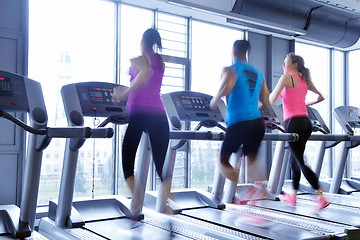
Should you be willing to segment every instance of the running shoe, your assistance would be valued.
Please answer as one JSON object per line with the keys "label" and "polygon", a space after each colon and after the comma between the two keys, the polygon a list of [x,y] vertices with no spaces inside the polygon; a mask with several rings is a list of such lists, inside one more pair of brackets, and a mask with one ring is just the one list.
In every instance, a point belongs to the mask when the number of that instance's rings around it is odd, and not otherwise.
{"label": "running shoe", "polygon": [[327,201],[325,197],[323,196],[319,197],[318,199],[314,200],[316,203],[317,204],[315,210],[318,212],[327,207],[330,203],[331,202]]}
{"label": "running shoe", "polygon": [[269,221],[269,220],[257,217],[256,216],[246,215],[247,216],[242,216],[237,219],[237,222],[242,224],[246,224],[262,228],[268,228],[274,225],[274,222]]}
{"label": "running shoe", "polygon": [[280,201],[285,202],[290,206],[292,207],[296,206],[296,197],[294,197],[291,195],[287,193],[286,193],[279,195],[279,197]]}
{"label": "running shoe", "polygon": [[239,194],[235,193],[235,200],[231,203],[241,205],[245,205],[252,201],[262,199],[267,196],[267,192],[264,188],[262,182],[256,182],[255,185],[252,186],[248,193],[244,196],[240,197]]}
{"label": "running shoe", "polygon": [[255,195],[257,194],[258,190],[259,189],[255,186],[252,186],[248,193],[244,196],[243,197],[239,197],[237,193],[235,193],[236,199],[231,203],[241,205],[246,205],[249,201],[253,200]]}

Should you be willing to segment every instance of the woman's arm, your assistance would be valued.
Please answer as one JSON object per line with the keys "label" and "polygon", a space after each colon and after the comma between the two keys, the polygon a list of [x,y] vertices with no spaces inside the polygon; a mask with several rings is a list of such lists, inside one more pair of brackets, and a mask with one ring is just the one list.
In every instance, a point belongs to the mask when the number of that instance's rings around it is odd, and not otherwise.
{"label": "woman's arm", "polygon": [[133,67],[139,70],[139,72],[136,76],[132,81],[130,87],[125,90],[122,88],[115,88],[114,90],[114,94],[113,99],[116,101],[120,101],[125,98],[132,92],[135,90],[140,88],[145,85],[148,81],[152,74],[151,64],[151,60],[150,57],[146,56],[140,56],[138,57],[130,60],[131,64],[131,67]]}
{"label": "woman's arm", "polygon": [[290,78],[290,76],[286,75],[282,75],[277,84],[273,90],[270,94],[269,96],[269,100],[271,104],[274,104],[280,95],[281,91],[286,87],[287,83],[287,82]]}
{"label": "woman's arm", "polygon": [[269,91],[265,81],[263,81],[261,93],[260,97],[260,101],[267,109],[271,109],[271,105],[269,99]]}
{"label": "woman's arm", "polygon": [[214,109],[217,105],[219,100],[224,96],[228,96],[234,87],[234,86],[236,82],[236,78],[235,74],[229,67],[225,67],[222,72],[221,76],[222,82],[217,94],[213,97],[210,103],[210,107]]}
{"label": "woman's arm", "polygon": [[307,107],[315,104],[320,102],[324,100],[324,99],[323,95],[319,92],[313,83],[314,82],[310,82],[309,84],[308,82],[308,90],[312,91],[313,92],[318,95],[318,96],[317,100],[314,101],[306,104]]}

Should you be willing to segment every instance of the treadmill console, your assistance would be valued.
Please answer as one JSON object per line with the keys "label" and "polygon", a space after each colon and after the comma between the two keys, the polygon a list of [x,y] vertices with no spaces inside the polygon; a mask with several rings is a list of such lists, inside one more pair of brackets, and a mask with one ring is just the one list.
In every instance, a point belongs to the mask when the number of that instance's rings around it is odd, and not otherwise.
{"label": "treadmill console", "polygon": [[212,98],[212,96],[205,94],[196,92],[188,91],[180,91],[178,92],[174,92],[162,95],[165,107],[167,111],[169,118],[176,117],[182,121],[193,121],[214,120],[217,122],[224,122],[225,120],[223,114],[221,110],[223,107],[223,102],[221,102],[220,106],[212,110],[209,105]]}
{"label": "treadmill console", "polygon": [[359,109],[357,107],[347,106],[341,106],[334,109],[334,113],[336,118],[341,126],[345,132],[352,135],[355,133],[353,129],[356,128],[360,128],[360,120],[358,114]]}
{"label": "treadmill console", "polygon": [[24,111],[29,112],[29,106],[27,98],[27,94],[25,84],[25,78],[22,76],[3,71],[0,71],[0,109],[6,111]]}
{"label": "treadmill console", "polygon": [[126,103],[126,99],[120,102],[115,102],[112,100],[113,92],[115,87],[124,88],[124,89],[128,87],[112,83],[102,82],[83,82],[81,83],[70,84],[65,86],[61,89],[61,91],[64,102],[65,111],[69,114],[74,111],[81,112],[83,116],[94,117],[109,117],[114,116],[125,118],[127,118]]}
{"label": "treadmill console", "polygon": [[272,109],[268,109],[264,107],[261,107],[260,110],[262,117],[265,123],[266,128],[273,129],[277,129],[283,132],[284,132],[284,128],[283,130],[281,121],[276,114],[273,108]]}
{"label": "treadmill console", "polygon": [[330,132],[330,131],[323,119],[317,110],[311,107],[308,107],[307,109],[308,115],[313,127],[313,131],[319,131],[325,134],[329,134]]}

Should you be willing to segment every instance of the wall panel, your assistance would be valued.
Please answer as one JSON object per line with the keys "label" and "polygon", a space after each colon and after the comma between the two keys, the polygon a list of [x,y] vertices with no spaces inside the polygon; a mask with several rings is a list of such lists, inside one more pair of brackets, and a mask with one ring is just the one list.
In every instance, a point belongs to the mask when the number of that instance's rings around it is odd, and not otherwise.
{"label": "wall panel", "polygon": [[17,196],[17,180],[16,178],[18,170],[18,154],[16,153],[10,153],[8,154],[2,153],[0,157],[0,192],[0,204],[13,204]]}
{"label": "wall panel", "polygon": [[[0,0],[0,70],[7,71],[23,75],[27,74],[27,68],[26,64],[27,60],[27,42],[28,4],[28,0]],[[0,204],[20,204],[22,172],[25,141],[24,133],[17,128],[11,123],[4,119],[0,119]],[[24,114],[18,113],[15,115],[24,121]]]}

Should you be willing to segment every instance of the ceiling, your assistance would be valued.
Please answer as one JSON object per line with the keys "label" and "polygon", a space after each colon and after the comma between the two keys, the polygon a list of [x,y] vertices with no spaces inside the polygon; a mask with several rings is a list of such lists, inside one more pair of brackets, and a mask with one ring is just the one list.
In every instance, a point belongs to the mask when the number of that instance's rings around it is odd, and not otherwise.
{"label": "ceiling", "polygon": [[[360,26],[360,0],[288,0],[279,0],[275,1],[271,0],[180,0],[118,0],[122,2],[160,10],[175,14],[179,14],[196,19],[233,26],[235,24],[228,21],[229,17],[240,21],[240,25],[236,26],[242,29],[252,29],[252,31],[258,31],[265,34],[270,32],[277,36],[278,29],[284,29],[288,32],[292,32],[296,35],[305,35],[295,37],[303,41],[317,42],[321,45],[337,48],[344,50],[352,50],[360,48],[360,34],[358,26]],[[283,5],[287,5],[292,9],[291,4],[293,1],[295,7],[305,8],[305,5],[323,5],[329,7],[314,11],[311,28],[305,30],[301,29],[303,25],[296,25],[294,20],[285,19],[281,22],[271,22],[270,19],[262,19],[250,14],[236,14],[231,10],[237,1],[245,1],[249,4],[256,2],[261,6],[261,2],[276,3],[281,9]],[[336,43],[343,40],[341,36],[347,34],[340,31],[345,28],[341,25],[346,23],[349,26],[347,32],[353,33],[345,37],[346,42]],[[326,26],[325,28],[320,25],[324,15],[330,17],[326,19]],[[353,24],[348,24],[343,16],[349,16],[348,19]],[[255,28],[250,26],[248,27],[243,23],[255,24]],[[287,34],[279,33],[281,37],[287,37]],[[272,13],[266,15],[270,17]],[[270,30],[265,29],[270,26]]]}
{"label": "ceiling", "polygon": [[357,13],[360,13],[360,0],[315,0],[315,1],[332,6],[345,10]]}

